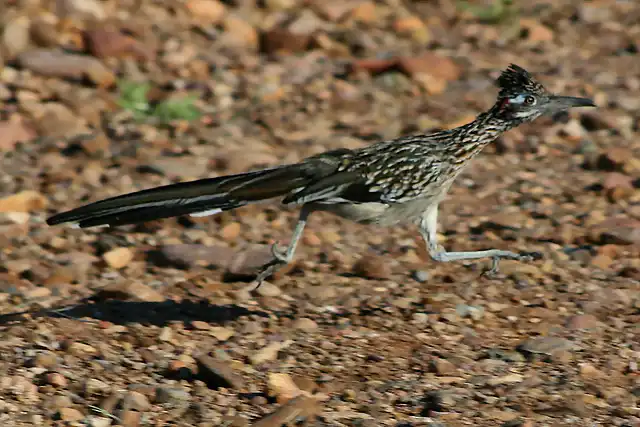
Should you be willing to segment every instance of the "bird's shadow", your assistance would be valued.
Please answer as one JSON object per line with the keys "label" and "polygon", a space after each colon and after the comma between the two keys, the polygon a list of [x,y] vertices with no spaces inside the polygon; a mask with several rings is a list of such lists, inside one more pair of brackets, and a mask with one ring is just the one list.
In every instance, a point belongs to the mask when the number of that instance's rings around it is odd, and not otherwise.
{"label": "bird's shadow", "polygon": [[115,299],[97,300],[91,297],[74,304],[47,309],[31,310],[9,313],[0,316],[0,326],[6,326],[31,320],[41,317],[63,317],[81,320],[86,318],[123,325],[136,323],[148,325],[165,326],[171,323],[180,321],[187,322],[198,320],[213,324],[223,324],[244,316],[255,315],[267,318],[267,313],[259,309],[253,310],[233,304],[221,305],[212,304],[205,300],[185,300],[177,302],[172,300],[167,300],[160,302],[146,302],[119,300]]}

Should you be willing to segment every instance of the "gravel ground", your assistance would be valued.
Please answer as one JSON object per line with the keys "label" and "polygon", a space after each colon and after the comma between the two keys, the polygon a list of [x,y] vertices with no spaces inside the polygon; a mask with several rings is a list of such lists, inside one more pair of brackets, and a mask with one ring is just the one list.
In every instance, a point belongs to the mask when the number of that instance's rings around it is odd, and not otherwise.
{"label": "gravel ground", "polygon": [[[0,15],[0,248],[0,422],[4,426],[236,426],[276,427],[283,425],[334,426],[640,426],[640,8],[635,1],[508,1],[292,0],[138,0],[6,0]],[[514,129],[484,151],[457,181],[441,211],[441,243],[453,250],[496,248],[542,252],[544,259],[530,263],[502,262],[501,277],[483,277],[487,262],[436,264],[429,259],[415,229],[363,227],[320,212],[312,217],[294,264],[253,292],[250,281],[273,241],[288,241],[297,214],[270,202],[207,218],[182,218],[104,230],[78,230],[44,225],[46,215],[105,197],[167,183],[230,173],[293,161],[327,149],[359,147],[381,139],[461,125],[492,104],[496,91],[490,82],[512,61],[532,71],[550,90],[595,99],[599,109],[574,111]]]}

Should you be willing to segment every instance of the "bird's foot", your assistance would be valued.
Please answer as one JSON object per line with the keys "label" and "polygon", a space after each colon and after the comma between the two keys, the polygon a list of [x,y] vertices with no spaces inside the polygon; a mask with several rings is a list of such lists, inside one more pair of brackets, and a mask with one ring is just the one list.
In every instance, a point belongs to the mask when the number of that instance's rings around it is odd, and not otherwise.
{"label": "bird's foot", "polygon": [[271,245],[271,252],[273,259],[265,264],[262,268],[260,272],[256,277],[255,281],[256,285],[254,291],[258,289],[261,285],[263,281],[274,273],[280,268],[285,265],[289,263],[289,259],[287,255],[287,248],[283,249],[279,248],[278,242]]}
{"label": "bird's foot", "polygon": [[492,267],[483,274],[490,278],[497,276],[499,272],[499,263],[501,259],[508,259],[526,262],[541,259],[543,255],[539,252],[522,252],[518,253],[510,252],[505,251],[495,255],[492,258]]}

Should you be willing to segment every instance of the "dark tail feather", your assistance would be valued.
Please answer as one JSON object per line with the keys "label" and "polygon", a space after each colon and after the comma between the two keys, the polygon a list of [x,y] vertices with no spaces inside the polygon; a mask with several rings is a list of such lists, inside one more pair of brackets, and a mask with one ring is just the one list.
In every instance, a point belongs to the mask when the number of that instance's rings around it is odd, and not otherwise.
{"label": "dark tail feather", "polygon": [[131,224],[189,214],[196,216],[204,216],[238,207],[254,202],[282,196],[294,189],[309,183],[309,176],[305,172],[303,165],[290,165],[271,169],[168,185],[140,191],[111,198],[96,202],[57,214],[47,219],[48,226],[69,222],[75,223],[81,228],[105,225],[111,226]]}

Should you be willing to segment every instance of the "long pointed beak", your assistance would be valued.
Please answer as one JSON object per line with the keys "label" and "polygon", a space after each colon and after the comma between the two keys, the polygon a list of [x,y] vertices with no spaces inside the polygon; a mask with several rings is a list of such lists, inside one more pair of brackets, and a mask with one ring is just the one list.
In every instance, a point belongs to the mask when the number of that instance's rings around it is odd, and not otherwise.
{"label": "long pointed beak", "polygon": [[594,101],[588,98],[575,97],[567,96],[551,96],[549,100],[549,106],[554,110],[563,110],[574,107],[596,107]]}

